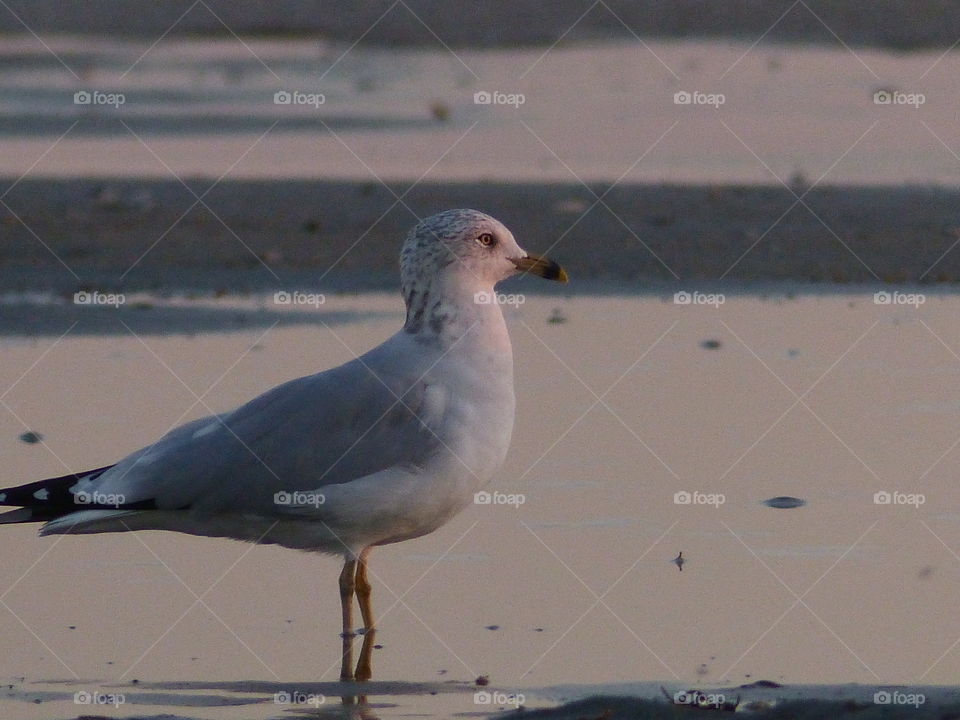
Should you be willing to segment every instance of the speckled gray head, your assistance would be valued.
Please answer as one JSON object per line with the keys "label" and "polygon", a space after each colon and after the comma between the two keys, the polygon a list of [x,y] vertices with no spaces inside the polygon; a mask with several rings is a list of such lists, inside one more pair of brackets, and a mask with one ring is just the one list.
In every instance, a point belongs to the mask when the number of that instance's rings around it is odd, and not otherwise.
{"label": "speckled gray head", "polygon": [[567,274],[558,264],[546,258],[528,253],[519,246],[508,228],[491,216],[473,209],[455,209],[438,213],[423,220],[412,229],[402,248],[400,262],[402,292],[408,308],[407,322],[408,330],[417,332],[427,301],[437,302],[437,285],[445,286],[450,279],[470,291],[490,289],[497,283],[517,273],[531,273],[547,279],[567,282]]}

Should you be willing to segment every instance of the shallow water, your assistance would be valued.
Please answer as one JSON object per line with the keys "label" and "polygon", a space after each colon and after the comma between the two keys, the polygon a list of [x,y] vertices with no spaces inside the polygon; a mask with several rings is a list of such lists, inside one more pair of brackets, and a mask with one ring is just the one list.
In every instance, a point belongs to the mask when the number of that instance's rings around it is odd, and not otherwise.
{"label": "shallow water", "polygon": [[[378,716],[485,712],[474,700],[474,678],[488,674],[491,692],[524,692],[527,705],[551,701],[537,688],[662,681],[670,687],[728,685],[767,679],[784,683],[947,684],[960,672],[960,619],[952,608],[960,587],[960,529],[955,478],[960,470],[960,298],[930,293],[920,307],[875,304],[872,292],[824,295],[729,295],[721,306],[675,305],[670,297],[528,297],[507,313],[515,349],[518,408],[513,444],[506,466],[489,489],[524,502],[473,506],[431,536],[378,550],[372,556],[375,609],[379,620],[373,679],[402,685],[375,687]],[[339,670],[337,560],[273,548],[154,532],[105,536],[36,538],[35,526],[5,526],[0,591],[6,631],[0,637],[0,676],[19,690],[0,701],[5,716],[43,717],[92,713],[71,700],[76,691],[107,692],[118,682],[131,699],[121,715],[155,691],[199,701],[157,701],[176,717],[288,717],[271,699],[282,685],[337,681]],[[53,319],[38,338],[4,336],[0,343],[0,450],[6,483],[17,483],[104,464],[150,442],[174,424],[231,407],[280,382],[345,361],[386,338],[400,323],[399,300],[391,295],[333,296],[304,320],[197,334],[159,334],[155,323],[135,332],[84,334],[84,322],[55,331]],[[205,696],[236,696],[213,682],[267,682],[244,709],[203,705]],[[804,507],[777,509],[763,503],[777,495],[804,499]],[[178,680],[199,682],[188,691],[151,685]],[[42,433],[44,443],[26,444],[17,439],[26,429]],[[126,321],[142,310],[120,308],[115,318]],[[228,297],[221,307],[256,312]],[[680,550],[686,562],[681,573],[672,561]],[[558,306],[565,322],[548,322]],[[336,704],[340,687],[325,686]]]}

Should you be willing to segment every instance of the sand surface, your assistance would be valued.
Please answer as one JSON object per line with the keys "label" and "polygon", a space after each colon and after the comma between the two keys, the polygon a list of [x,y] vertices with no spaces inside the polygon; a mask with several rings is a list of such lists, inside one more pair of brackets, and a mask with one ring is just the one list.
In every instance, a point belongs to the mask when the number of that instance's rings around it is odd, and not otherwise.
{"label": "sand surface", "polygon": [[[960,624],[951,609],[960,586],[955,450],[960,423],[958,308],[956,297],[932,293],[919,306],[875,304],[872,293],[726,296],[721,306],[674,305],[672,297],[530,297],[508,312],[517,363],[518,419],[508,464],[490,489],[504,494],[524,494],[521,506],[477,505],[431,536],[374,553],[375,597],[383,621],[374,655],[375,680],[459,684],[445,700],[407,688],[378,713],[480,712],[471,683],[480,675],[490,675],[491,689],[529,694],[526,705],[548,704],[610,689],[607,686],[659,678],[669,690],[735,686],[760,679],[795,684],[862,683],[864,693],[889,685],[912,688],[953,682]],[[128,536],[38,539],[32,526],[5,527],[4,610],[10,616],[0,643],[0,674],[18,691],[3,702],[17,717],[35,706],[23,700],[32,691],[43,701],[33,717],[76,713],[76,705],[41,693],[40,680],[63,679],[72,692],[108,688],[112,682],[325,682],[337,679],[339,644],[335,561],[291,551],[149,532]],[[266,311],[302,316],[275,326],[257,321],[257,299],[203,301],[251,321],[218,333],[168,333],[137,320],[153,311],[128,306],[102,310],[93,324],[69,314],[62,331],[0,340],[0,382],[8,411],[0,416],[0,456],[10,483],[103,464],[153,440],[170,426],[211,411],[223,411],[283,380],[342,362],[385,338],[401,321],[399,300],[392,295],[333,296],[319,308],[273,308],[271,295],[258,300]],[[923,504],[875,504],[875,492],[923,495]],[[804,507],[775,510],[762,502],[777,495],[804,499]],[[191,707],[183,717],[236,717],[227,711]],[[130,328],[104,334],[102,311]],[[257,695],[265,717],[276,715],[269,692]],[[693,504],[676,504],[676,492],[700,493]],[[17,439],[27,429],[43,435],[36,445]],[[581,687],[554,694],[534,692],[554,685]],[[533,281],[515,281],[505,289],[522,293]],[[682,550],[687,561],[681,573],[670,561]]]}
{"label": "sand surface", "polygon": [[[956,184],[960,176],[954,114],[960,54],[938,50],[899,54],[876,50],[726,41],[625,40],[491,51],[441,48],[387,49],[312,39],[190,39],[167,37],[150,48],[141,41],[49,35],[44,43],[64,61],[62,65],[31,37],[5,38],[6,60],[0,67],[4,95],[0,133],[16,139],[0,157],[0,175],[17,177],[29,168],[32,177],[183,177],[199,195],[217,178],[302,178],[398,182],[397,195],[416,181],[480,181],[768,184]],[[104,93],[101,101],[75,105],[76,91]],[[874,103],[876,91],[891,92],[891,104]],[[291,92],[291,104],[274,104],[276,92]],[[490,104],[476,103],[477,92],[490,93]],[[676,104],[677,93],[690,93],[690,104]]]}

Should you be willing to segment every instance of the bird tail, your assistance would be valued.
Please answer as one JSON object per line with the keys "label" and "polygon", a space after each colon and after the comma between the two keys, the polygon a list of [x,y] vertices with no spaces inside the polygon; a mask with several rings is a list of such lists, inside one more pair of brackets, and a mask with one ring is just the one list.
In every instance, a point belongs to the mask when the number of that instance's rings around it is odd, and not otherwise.
{"label": "bird tail", "polygon": [[12,524],[36,522],[46,522],[82,510],[96,509],[100,506],[94,503],[82,504],[82,496],[78,501],[78,495],[69,490],[83,479],[93,480],[114,465],[110,465],[91,470],[38,481],[15,487],[0,489],[0,506],[13,506],[19,509],[0,514],[0,524]]}

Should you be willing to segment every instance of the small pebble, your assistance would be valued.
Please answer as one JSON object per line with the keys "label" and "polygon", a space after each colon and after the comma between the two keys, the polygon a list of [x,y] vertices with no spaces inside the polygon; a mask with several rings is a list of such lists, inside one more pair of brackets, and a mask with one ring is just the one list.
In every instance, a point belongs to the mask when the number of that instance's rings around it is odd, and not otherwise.
{"label": "small pebble", "polygon": [[43,440],[44,436],[40,433],[32,431],[27,431],[20,435],[19,438],[22,442],[29,444],[34,444],[39,442]]}
{"label": "small pebble", "polygon": [[567,322],[568,318],[564,314],[560,308],[554,308],[551,315],[548,318],[547,322],[551,324],[562,324]]}
{"label": "small pebble", "polygon": [[485,675],[481,675],[476,678],[475,683],[478,686],[485,686],[489,685],[489,676]]}
{"label": "small pebble", "polygon": [[437,120],[442,122],[448,120],[450,116],[450,110],[448,105],[438,101],[431,103],[430,109],[432,117]]}
{"label": "small pebble", "polygon": [[495,631],[497,630],[501,627],[498,625],[489,625],[484,627],[488,630]]}
{"label": "small pebble", "polygon": [[763,502],[766,506],[779,509],[791,509],[801,507],[805,505],[806,501],[802,499],[788,496],[777,496],[764,501]]}
{"label": "small pebble", "polygon": [[700,343],[701,347],[705,349],[719,349],[722,344],[720,340],[714,339],[707,339]]}

